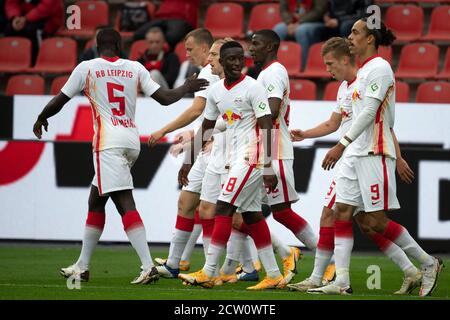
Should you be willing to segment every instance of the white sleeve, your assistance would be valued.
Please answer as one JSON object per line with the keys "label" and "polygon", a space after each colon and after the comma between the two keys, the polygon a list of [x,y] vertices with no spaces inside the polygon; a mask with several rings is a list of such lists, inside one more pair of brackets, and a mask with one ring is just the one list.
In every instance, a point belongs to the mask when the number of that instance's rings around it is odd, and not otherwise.
{"label": "white sleeve", "polygon": [[385,68],[378,68],[369,73],[367,81],[367,87],[365,91],[365,97],[374,98],[383,101],[387,94],[390,87],[394,85],[394,79],[391,73]]}
{"label": "white sleeve", "polygon": [[353,141],[355,141],[364,130],[367,126],[373,122],[376,116],[377,111],[380,106],[380,100],[373,98],[369,97],[364,100],[368,102],[360,113],[354,121],[353,119],[352,126],[345,135]]}
{"label": "white sleeve", "polygon": [[82,62],[78,64],[72,72],[69,78],[65,84],[61,89],[61,92],[70,98],[78,94],[85,89],[86,80],[88,72],[87,62]]}
{"label": "white sleeve", "polygon": [[256,118],[258,118],[262,117],[266,115],[271,115],[271,111],[269,105],[266,91],[264,87],[260,84],[259,83],[255,83],[250,89],[248,92],[249,93],[250,103],[254,111]]}
{"label": "white sleeve", "polygon": [[272,98],[272,97],[276,98],[283,99],[284,93],[286,89],[287,84],[285,80],[284,78],[283,80],[283,75],[277,72],[278,73],[273,73],[268,81],[265,81],[265,85],[267,92],[268,98]]}
{"label": "white sleeve", "polygon": [[138,62],[136,62],[138,66],[138,76],[139,82],[141,89],[146,96],[150,96],[154,94],[160,87],[160,85],[154,81],[151,77],[149,72],[147,71],[143,65]]}
{"label": "white sleeve", "polygon": [[213,82],[212,81],[212,74],[209,67],[205,67],[198,73],[200,74],[196,77],[199,79],[203,79],[207,80],[210,84],[206,89],[200,91],[196,91],[194,94],[194,97],[202,97],[206,99],[208,94],[209,88]]}
{"label": "white sleeve", "polygon": [[216,122],[214,130],[216,131],[223,132],[226,130],[226,125],[225,121],[222,118],[218,118]]}
{"label": "white sleeve", "polygon": [[213,94],[214,93],[210,91],[207,96],[206,103],[206,105],[204,113],[204,118],[208,120],[215,121],[216,121],[220,114],[220,112],[215,101]]}

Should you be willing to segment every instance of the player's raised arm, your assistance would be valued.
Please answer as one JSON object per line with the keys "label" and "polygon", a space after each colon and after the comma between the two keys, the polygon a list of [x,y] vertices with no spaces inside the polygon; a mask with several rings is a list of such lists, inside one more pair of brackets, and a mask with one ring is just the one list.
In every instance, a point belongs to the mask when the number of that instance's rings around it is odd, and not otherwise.
{"label": "player's raised arm", "polygon": [[323,122],[315,127],[304,131],[299,129],[294,129],[290,131],[292,141],[301,141],[305,139],[321,137],[325,136],[334,132],[338,130],[341,124],[342,119],[342,115],[339,113],[333,112],[328,120]]}
{"label": "player's raised arm", "polygon": [[167,134],[176,130],[184,127],[188,125],[198,118],[202,113],[204,109],[206,103],[206,99],[202,97],[195,97],[191,106],[187,109],[174,120],[169,123],[162,128],[152,133],[151,134],[148,141],[148,145],[151,147],[155,146],[157,142]]}
{"label": "player's raised arm", "polygon": [[71,99],[61,92],[59,94],[50,100],[43,110],[39,115],[36,121],[33,126],[33,131],[35,135],[40,140],[42,136],[42,128],[43,126],[46,132],[48,128],[48,123],[47,119],[60,112],[63,106]]}
{"label": "player's raised arm", "polygon": [[173,89],[166,89],[160,88],[154,92],[151,96],[153,98],[158,102],[163,105],[169,105],[179,100],[188,93],[193,93],[197,91],[204,90],[210,83],[205,79],[198,79],[196,74],[193,74],[192,76],[186,79],[185,83],[181,86],[177,88]]}

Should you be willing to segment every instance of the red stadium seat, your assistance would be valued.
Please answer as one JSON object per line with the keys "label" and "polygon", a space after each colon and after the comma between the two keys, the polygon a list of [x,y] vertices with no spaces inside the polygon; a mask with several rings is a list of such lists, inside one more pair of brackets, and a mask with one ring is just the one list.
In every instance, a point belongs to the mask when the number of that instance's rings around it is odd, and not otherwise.
{"label": "red stadium seat", "polygon": [[331,74],[326,71],[326,67],[323,61],[321,54],[321,48],[324,43],[314,43],[309,49],[308,57],[304,71],[301,75],[302,77],[325,78],[331,78]]}
{"label": "red stadium seat", "polygon": [[301,67],[301,48],[299,44],[295,42],[285,41],[281,41],[280,46],[278,50],[278,59],[280,63],[284,65],[288,72],[289,76],[299,76]]}
{"label": "red stadium seat", "polygon": [[73,40],[69,38],[60,38],[56,37],[54,38],[50,38],[43,40],[38,54],[36,65],[27,71],[33,72],[56,73],[68,73],[72,72],[77,63],[77,43]]}
{"label": "red stadium seat", "polygon": [[450,40],[450,5],[443,5],[445,6],[440,6],[433,9],[431,16],[430,24],[428,32],[425,36],[422,37],[423,40],[441,40],[446,41]]}
{"label": "red stadium seat", "polygon": [[79,7],[81,12],[81,21],[80,25],[81,29],[67,30],[60,30],[57,35],[66,36],[70,36],[84,38],[88,38],[93,37],[95,33],[95,29],[99,26],[105,25],[109,25],[109,8],[107,3],[103,1],[79,1],[74,4]]}
{"label": "red stadium seat", "polygon": [[384,59],[392,65],[392,47],[390,46],[380,46],[378,49],[378,54]]}
{"label": "red stadium seat", "polygon": [[31,61],[31,42],[29,39],[20,37],[6,37],[1,39],[0,40],[0,47],[2,48],[0,51],[0,72],[20,72],[25,70],[30,67]]}
{"label": "red stadium seat", "polygon": [[258,30],[265,29],[271,29],[278,23],[282,21],[280,14],[280,9],[278,3],[271,3],[269,4],[262,4],[256,5],[252,8],[248,24],[248,32],[251,33]]}
{"label": "red stadium seat", "polygon": [[396,87],[395,85],[396,91],[396,102],[409,102],[410,90],[409,86],[407,83],[400,81],[396,81]]}
{"label": "red stadium seat", "polygon": [[148,48],[148,44],[146,40],[138,40],[134,42],[133,42],[130,49],[129,59],[132,60],[138,60]]}
{"label": "red stadium seat", "polygon": [[233,37],[238,38],[243,38],[244,34],[243,31],[244,11],[242,6],[238,4],[234,3],[214,3],[208,7],[207,11],[205,16],[204,27],[209,30],[215,38]]}
{"label": "red stadium seat", "polygon": [[313,81],[304,79],[292,79],[294,80],[290,80],[290,99],[293,100],[316,100],[317,96],[316,91],[317,93],[317,87],[315,83]]}
{"label": "red stadium seat", "polygon": [[427,43],[420,44],[416,43],[403,46],[401,51],[398,69],[395,75],[398,78],[432,78],[436,76],[438,70],[439,54],[439,48],[433,44]]}
{"label": "red stadium seat", "polygon": [[53,79],[51,86],[50,94],[53,95],[58,95],[61,89],[67,81],[69,77],[68,75],[63,75],[65,76],[60,76]]}
{"label": "red stadium seat", "polygon": [[448,48],[446,54],[443,70],[435,77],[438,79],[450,79],[450,48]]}
{"label": "red stadium seat", "polygon": [[337,96],[338,90],[341,84],[341,82],[339,81],[331,81],[326,85],[325,90],[323,100],[330,101],[337,101]]}
{"label": "red stadium seat", "polygon": [[37,75],[16,75],[8,79],[6,90],[6,95],[10,96],[15,95],[21,94],[38,95],[44,95],[45,87],[45,81],[41,76]]}
{"label": "red stadium seat", "polygon": [[181,41],[176,44],[174,52],[178,57],[181,65],[186,59],[187,61],[186,53],[185,44],[184,46],[184,41]]}
{"label": "red stadium seat", "polygon": [[417,91],[416,98],[416,102],[421,103],[445,103],[450,104],[450,83],[446,82],[426,82],[419,85]]}
{"label": "red stadium seat", "polygon": [[411,41],[418,40],[422,35],[423,26],[424,22],[424,13],[422,8],[414,5],[398,5],[392,6],[387,9],[385,17],[385,23],[388,28],[392,29],[398,41]]}

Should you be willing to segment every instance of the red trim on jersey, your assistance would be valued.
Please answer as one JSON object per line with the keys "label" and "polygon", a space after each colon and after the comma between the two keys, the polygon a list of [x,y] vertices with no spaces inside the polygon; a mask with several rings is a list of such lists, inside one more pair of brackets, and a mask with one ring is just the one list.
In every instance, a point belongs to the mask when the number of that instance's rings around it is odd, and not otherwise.
{"label": "red trim on jersey", "polygon": [[241,74],[240,78],[234,82],[230,84],[227,84],[226,79],[224,81],[224,85],[227,90],[230,90],[235,86],[244,80],[246,76],[243,74]]}
{"label": "red trim on jersey", "polygon": [[360,68],[361,68],[370,61],[378,57],[379,57],[381,56],[377,53],[378,54],[375,54],[366,59],[361,65]]}
{"label": "red trim on jersey", "polygon": [[251,165],[249,168],[249,169],[235,194],[232,199],[230,203],[232,205],[234,205],[234,203],[245,185],[245,184],[249,178],[251,173],[255,166]]}
{"label": "red trim on jersey", "polygon": [[357,77],[355,76],[351,81],[347,82],[347,88],[356,81]]}
{"label": "red trim on jersey", "polygon": [[273,64],[279,61],[277,60],[273,60],[271,61],[263,67],[261,71],[264,70]]}
{"label": "red trim on jersey", "polygon": [[105,56],[101,56],[101,58],[110,62],[115,62],[119,59],[121,58],[117,56],[111,57]]}
{"label": "red trim on jersey", "polygon": [[327,208],[331,209],[331,211],[335,202],[336,196],[336,195],[335,193],[327,206]]}
{"label": "red trim on jersey", "polygon": [[286,179],[284,170],[283,161],[284,160],[279,160],[280,177],[281,179],[284,196],[285,203],[289,202],[288,191]]}
{"label": "red trim on jersey", "polygon": [[100,158],[99,151],[95,151],[96,153],[97,172],[97,180],[98,188],[100,196],[103,195],[101,181],[101,177],[100,162]]}
{"label": "red trim on jersey", "polygon": [[383,172],[383,177],[384,181],[383,185],[384,203],[384,209],[385,211],[388,210],[388,205],[389,201],[388,196],[388,176],[386,162],[386,158],[383,154],[382,158]]}

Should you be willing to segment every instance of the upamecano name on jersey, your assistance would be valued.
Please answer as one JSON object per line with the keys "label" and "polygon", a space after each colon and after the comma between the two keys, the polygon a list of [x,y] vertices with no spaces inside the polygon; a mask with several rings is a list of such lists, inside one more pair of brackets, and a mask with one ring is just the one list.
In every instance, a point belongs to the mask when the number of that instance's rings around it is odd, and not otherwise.
{"label": "upamecano name on jersey", "polygon": [[111,123],[115,126],[116,126],[120,125],[127,128],[136,128],[136,126],[133,120],[128,118],[122,119],[117,118],[115,117],[111,117]]}

